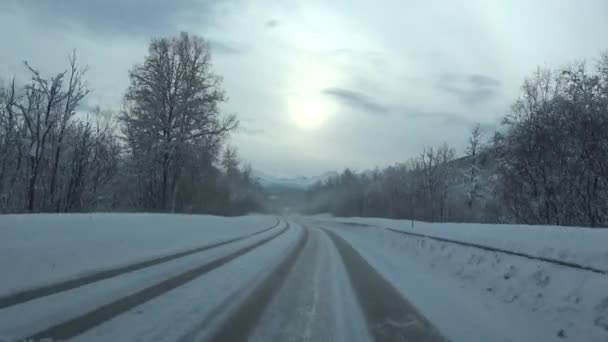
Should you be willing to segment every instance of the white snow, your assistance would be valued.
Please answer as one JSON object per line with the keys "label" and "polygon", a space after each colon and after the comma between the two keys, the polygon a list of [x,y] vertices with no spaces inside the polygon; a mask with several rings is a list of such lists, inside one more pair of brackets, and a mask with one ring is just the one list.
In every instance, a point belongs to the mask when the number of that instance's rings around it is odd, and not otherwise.
{"label": "white snow", "polygon": [[[0,310],[0,335],[17,339],[37,331],[41,331],[55,324],[71,319],[115,300],[129,295],[141,290],[146,286],[150,286],[209,262],[275,234],[275,229],[259,235],[198,253],[107,279],[67,291],[44,297]],[[222,294],[219,293],[215,295],[221,298]],[[137,307],[135,311],[141,310]]]}
{"label": "white snow", "polygon": [[581,264],[608,271],[608,230],[577,227],[514,225],[483,224],[465,223],[431,223],[415,221],[413,229],[409,220],[396,220],[376,218],[336,218],[331,221],[361,223],[418,233],[488,246],[543,257]]}
{"label": "white snow", "polygon": [[371,341],[363,313],[357,302],[355,293],[351,286],[349,277],[338,252],[327,234],[318,229],[309,229],[309,240],[300,257],[291,268],[283,285],[276,293],[258,320],[257,328],[248,337],[249,342],[282,341],[337,341],[360,342]]}
{"label": "white snow", "polygon": [[275,217],[258,215],[231,218],[197,215],[128,214],[38,214],[36,215],[0,215],[0,273],[2,277],[0,284],[0,295],[4,295],[20,290],[75,277],[91,271],[115,267],[248,234],[273,225],[276,221]]}
{"label": "white snow", "polygon": [[[383,229],[387,227],[573,262],[602,269],[608,269],[608,231],[577,228],[475,224],[437,224],[405,221],[361,218],[336,218],[317,216],[298,218],[312,227],[328,227],[342,236],[437,327],[447,337],[454,341],[569,341],[608,342],[608,276],[521,257],[419,237],[408,236]],[[47,215],[0,215],[0,295],[84,274],[241,236],[269,227],[277,221],[274,217],[258,215],[233,218],[206,216],[146,214],[111,214]],[[239,302],[292,248],[301,234],[299,227],[292,223],[292,229],[266,244],[194,280],[94,328],[80,336],[80,340],[171,341],[184,337],[199,338],[225,319]],[[248,239],[15,306],[0,310],[0,335],[21,336],[70,318],[208,261],[272,234],[268,232]],[[327,276],[334,274],[331,292],[345,295],[344,288],[349,287],[344,271],[335,271],[340,256],[331,248],[317,256],[324,271],[318,274],[310,269],[311,312],[322,312],[323,292],[316,292],[315,286],[327,283]],[[347,329],[351,320],[347,314],[341,321],[345,325],[340,330]],[[290,296],[285,290],[277,292],[277,298]],[[302,333],[317,323],[304,324]],[[324,237],[324,248],[333,245]],[[359,225],[343,224],[344,220]]]}
{"label": "white snow", "polygon": [[[328,226],[345,238],[409,300],[448,337],[455,341],[608,341],[608,276],[515,256],[423,238],[409,236],[374,227],[329,224],[343,219],[316,219],[319,224]],[[573,228],[475,225],[455,224],[424,224],[416,221],[414,231],[478,243],[484,243],[503,248],[509,247],[523,252],[600,265],[594,258],[603,256],[607,247],[606,238],[608,231]],[[409,221],[355,218],[347,221],[411,230]],[[604,251],[598,245],[604,241]],[[553,242],[556,248],[549,249]]]}
{"label": "white snow", "polygon": [[299,227],[293,225],[291,229],[261,247],[257,248],[202,276],[159,297],[153,299],[123,314],[80,335],[72,340],[89,342],[100,341],[156,341],[201,340],[211,329],[224,321],[230,314],[232,309],[238,305],[274,267],[295,245],[302,232]]}

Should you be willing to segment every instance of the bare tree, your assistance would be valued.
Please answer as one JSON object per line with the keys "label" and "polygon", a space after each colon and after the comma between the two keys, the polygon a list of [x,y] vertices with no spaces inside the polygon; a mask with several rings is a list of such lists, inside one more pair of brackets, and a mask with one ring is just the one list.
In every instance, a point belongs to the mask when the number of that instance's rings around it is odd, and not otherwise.
{"label": "bare tree", "polygon": [[450,188],[453,180],[454,174],[451,164],[455,157],[455,150],[444,143],[437,151],[437,156],[439,168],[439,190],[439,213],[441,222],[449,220],[449,210],[448,201],[450,194]]}
{"label": "bare tree", "polygon": [[34,208],[37,182],[41,168],[41,163],[47,151],[47,140],[51,132],[55,127],[59,119],[57,109],[65,99],[65,95],[62,91],[63,79],[66,73],[61,73],[47,80],[42,78],[38,72],[26,63],[27,68],[32,72],[32,82],[25,89],[24,103],[18,105],[25,122],[28,133],[29,145],[29,180],[27,190],[27,209],[32,212]]}
{"label": "bare tree", "polygon": [[12,194],[5,188],[11,183],[7,181],[9,170],[14,162],[16,166],[21,164],[17,151],[17,146],[19,145],[18,136],[18,119],[15,112],[17,97],[14,77],[8,88],[0,87],[0,153],[3,157],[0,162],[0,208],[7,206]]}
{"label": "bare tree", "polygon": [[473,156],[473,157],[477,155],[481,147],[481,136],[482,138],[481,125],[478,123],[476,123],[471,130],[470,137],[469,135],[468,145],[466,150],[466,154],[469,156]]}
{"label": "bare tree", "polygon": [[[24,89],[24,94],[16,105],[24,121],[27,134],[29,170],[27,192],[27,209],[32,212],[35,208],[37,183],[39,179],[45,159],[50,150],[51,141],[55,136],[55,156],[52,169],[51,184],[51,192],[54,196],[56,184],[57,169],[61,152],[65,130],[76,109],[80,102],[88,93],[83,77],[86,69],[82,69],[78,66],[75,52],[70,56],[70,71],[64,71],[48,79],[43,78],[38,70],[34,69],[29,63],[25,62],[25,66],[31,72],[31,81]],[[67,74],[69,79],[66,87],[65,80]]]}
{"label": "bare tree", "polygon": [[219,104],[226,98],[221,87],[221,79],[212,72],[209,47],[201,37],[181,33],[178,37],[155,39],[150,44],[148,53],[143,64],[135,66],[130,73],[130,86],[125,97],[125,109],[121,117],[124,124],[124,131],[142,186],[140,191],[144,199],[144,206],[150,209],[165,210],[174,209],[175,199],[169,204],[169,196],[176,197],[183,164],[188,157],[184,154],[192,149],[188,146],[196,146],[213,149],[220,144],[224,137],[238,125],[235,116],[220,116]]}
{"label": "bare tree", "polygon": [[472,127],[466,152],[470,160],[470,166],[469,171],[465,178],[466,179],[467,193],[467,206],[469,210],[469,214],[472,219],[474,215],[473,210],[474,203],[479,199],[481,190],[480,183],[480,168],[478,155],[481,148],[481,137],[482,139],[481,127],[479,122]]}
{"label": "bare tree", "polygon": [[596,70],[589,71],[584,62],[578,62],[556,74],[549,71],[540,71],[524,83],[522,95],[513,108],[513,114],[506,119],[508,129],[502,143],[502,159],[503,201],[518,222],[532,223],[598,226],[608,224],[608,211],[605,204],[608,199],[608,135],[608,113],[606,103],[606,90],[605,73],[601,61]]}
{"label": "bare tree", "polygon": [[65,99],[63,105],[63,110],[58,113],[58,131],[55,138],[53,162],[51,172],[49,200],[52,207],[54,205],[56,211],[60,210],[60,201],[56,197],[57,179],[61,155],[64,148],[64,139],[67,127],[74,115],[77,107],[81,101],[90,91],[84,78],[88,67],[81,68],[78,64],[76,53],[74,50],[69,58],[69,69],[67,72],[68,77],[67,86],[65,93]]}
{"label": "bare tree", "polygon": [[98,109],[91,113],[85,113],[79,105],[89,92],[85,77],[87,69],[80,66],[75,53],[69,56],[69,69],[48,78],[26,62],[25,66],[31,75],[31,80],[23,86],[17,86],[15,81],[6,85],[0,84],[0,199],[0,212],[51,211],[126,210],[175,210],[224,214],[244,213],[259,207],[259,197],[249,168],[239,168],[240,163],[235,150],[228,149],[229,169],[235,185],[233,190],[223,182],[224,174],[219,164],[225,138],[238,125],[235,116],[221,116],[219,105],[225,98],[220,78],[212,72],[208,46],[201,38],[183,33],[175,38],[153,40],[143,65],[135,65],[130,74],[131,84],[125,97],[125,105],[120,117],[126,144],[120,144],[111,115]]}
{"label": "bare tree", "polygon": [[239,169],[239,162],[237,149],[233,146],[227,146],[223,152],[221,163],[224,170],[229,178],[235,178],[238,173]]}

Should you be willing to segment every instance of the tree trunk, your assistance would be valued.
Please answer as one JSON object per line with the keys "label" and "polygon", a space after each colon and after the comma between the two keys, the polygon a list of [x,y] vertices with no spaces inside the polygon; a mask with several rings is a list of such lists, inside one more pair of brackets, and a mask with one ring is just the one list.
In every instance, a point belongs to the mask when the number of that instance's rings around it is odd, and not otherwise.
{"label": "tree trunk", "polygon": [[36,179],[37,181],[38,170],[37,165],[36,167],[33,160],[32,162],[31,174],[30,176],[28,188],[28,210],[29,212],[33,212],[34,208],[35,196],[35,189]]}
{"label": "tree trunk", "polygon": [[162,211],[166,211],[167,209],[167,204],[168,182],[169,165],[168,161],[169,157],[167,152],[165,152],[163,156],[163,160],[161,180],[161,202],[160,206]]}
{"label": "tree trunk", "polygon": [[59,160],[61,152],[62,140],[62,135],[59,139],[58,145],[55,151],[54,161],[51,178],[50,187],[49,199],[52,207],[53,202],[55,202],[55,209],[56,213],[60,211],[60,202],[61,202],[59,198],[55,201],[55,194],[57,178],[57,174],[59,165]]}

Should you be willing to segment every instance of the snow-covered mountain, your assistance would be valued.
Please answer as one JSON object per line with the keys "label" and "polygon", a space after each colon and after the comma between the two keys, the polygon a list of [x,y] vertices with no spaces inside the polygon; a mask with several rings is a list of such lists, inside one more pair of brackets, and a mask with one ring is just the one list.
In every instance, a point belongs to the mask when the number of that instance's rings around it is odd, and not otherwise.
{"label": "snow-covered mountain", "polygon": [[252,174],[262,187],[267,188],[275,188],[279,187],[283,188],[300,189],[306,189],[319,181],[323,181],[338,174],[337,172],[333,171],[326,172],[316,176],[304,176],[284,177],[271,175],[262,171],[254,170]]}

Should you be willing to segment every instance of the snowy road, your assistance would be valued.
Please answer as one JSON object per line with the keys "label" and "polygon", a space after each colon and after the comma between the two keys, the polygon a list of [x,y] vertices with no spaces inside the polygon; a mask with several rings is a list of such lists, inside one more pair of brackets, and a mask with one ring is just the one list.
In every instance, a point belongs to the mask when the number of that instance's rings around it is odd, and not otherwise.
{"label": "snowy road", "polygon": [[[442,341],[439,333],[371,267],[358,254],[351,246],[335,234],[313,227],[305,227],[303,248],[293,267],[287,268],[285,274],[281,269],[272,284],[278,289],[277,294],[272,298],[260,315],[250,316],[247,320],[248,326],[234,329],[233,320],[226,327],[228,334],[212,340],[291,341]],[[255,320],[258,324],[253,324],[249,319]]]}
{"label": "snowy road", "polygon": [[85,341],[400,341],[443,341],[441,334],[340,235],[311,223],[283,220],[277,224],[251,229],[249,233],[188,249],[114,267],[88,271],[85,275],[30,287],[0,295],[0,336],[18,340],[26,338],[46,338]]}
{"label": "snowy road", "polygon": [[262,214],[232,218],[198,215],[133,214],[101,214],[53,215],[0,215],[0,342],[32,338],[86,341],[442,341],[550,342],[555,341],[608,342],[608,278],[605,266],[608,231],[559,227],[528,227],[464,224],[440,224],[368,218],[332,218],[327,216],[279,218]]}

